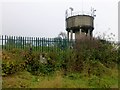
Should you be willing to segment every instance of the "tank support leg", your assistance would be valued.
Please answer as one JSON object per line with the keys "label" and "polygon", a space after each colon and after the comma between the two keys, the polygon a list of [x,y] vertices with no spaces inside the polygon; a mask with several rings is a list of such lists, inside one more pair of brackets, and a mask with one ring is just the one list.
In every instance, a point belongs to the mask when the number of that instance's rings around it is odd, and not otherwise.
{"label": "tank support leg", "polygon": [[71,31],[71,42],[73,39],[73,31],[71,29],[70,33]]}

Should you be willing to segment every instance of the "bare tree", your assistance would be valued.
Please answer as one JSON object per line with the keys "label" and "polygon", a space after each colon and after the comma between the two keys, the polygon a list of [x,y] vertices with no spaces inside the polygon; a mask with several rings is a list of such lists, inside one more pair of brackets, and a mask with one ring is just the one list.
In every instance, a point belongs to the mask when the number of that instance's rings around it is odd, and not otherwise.
{"label": "bare tree", "polygon": [[67,36],[65,32],[61,32],[58,34],[58,38],[59,37],[63,39],[67,39]]}

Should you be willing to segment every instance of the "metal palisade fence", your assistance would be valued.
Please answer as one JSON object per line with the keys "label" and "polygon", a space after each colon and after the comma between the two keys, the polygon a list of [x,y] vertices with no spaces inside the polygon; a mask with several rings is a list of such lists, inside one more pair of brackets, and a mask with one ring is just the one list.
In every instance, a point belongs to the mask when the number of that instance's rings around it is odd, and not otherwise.
{"label": "metal palisade fence", "polygon": [[47,38],[33,37],[29,37],[13,36],[1,35],[0,38],[0,45],[2,46],[2,50],[10,50],[14,48],[21,49],[25,49],[32,48],[32,50],[44,52],[42,51],[48,51],[55,50],[59,51],[60,50],[64,50],[70,46],[72,42],[67,39],[63,39],[59,37],[53,38]]}

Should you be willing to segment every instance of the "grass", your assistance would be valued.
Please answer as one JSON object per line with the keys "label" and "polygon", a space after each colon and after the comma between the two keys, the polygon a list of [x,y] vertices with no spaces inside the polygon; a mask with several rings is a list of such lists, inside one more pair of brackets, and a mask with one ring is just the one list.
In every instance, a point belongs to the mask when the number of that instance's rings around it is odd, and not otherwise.
{"label": "grass", "polygon": [[[68,75],[64,76],[63,71],[56,71],[53,73],[48,74],[50,75],[33,75],[27,71],[26,70],[22,71],[17,71],[13,74],[7,74],[2,77],[3,80],[2,85],[3,88],[118,88],[118,69],[117,67],[111,68],[106,67],[105,65],[98,61],[98,62],[89,61],[89,60],[84,63],[84,69],[80,74],[78,70],[77,74],[76,72],[71,72],[66,74]],[[8,65],[10,64],[5,64],[9,62],[10,62],[18,65],[22,63],[24,63],[24,59],[22,57],[27,54],[24,54],[27,52],[16,51],[18,50],[12,50],[12,52],[3,51],[5,52],[1,53],[4,55],[0,55],[0,57],[2,56],[2,63],[6,63],[4,64]],[[57,55],[56,57],[52,52],[53,57],[54,55],[55,60],[57,59]],[[90,75],[88,75],[88,71],[90,67]],[[36,55],[37,57],[37,53],[35,53]],[[99,75],[100,73],[100,77]]]}
{"label": "grass", "polygon": [[[70,74],[69,74],[66,76],[63,75],[62,71],[57,71],[56,73],[49,76],[35,76],[30,73],[26,71],[18,72],[14,74],[7,76],[6,76],[1,79],[3,79],[3,83],[2,87],[5,88],[118,88],[118,81],[117,74],[116,72],[118,71],[112,70],[113,72],[113,74],[109,75],[111,76],[105,75],[104,76],[100,78],[96,76],[92,75],[89,77],[83,74],[78,73]],[[100,83],[99,81],[100,79]]]}

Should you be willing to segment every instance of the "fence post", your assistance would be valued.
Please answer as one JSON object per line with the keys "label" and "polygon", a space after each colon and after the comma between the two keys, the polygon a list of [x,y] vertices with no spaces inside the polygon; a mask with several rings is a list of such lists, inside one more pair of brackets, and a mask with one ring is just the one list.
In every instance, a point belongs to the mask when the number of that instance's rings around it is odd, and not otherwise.
{"label": "fence post", "polygon": [[22,42],[22,37],[20,37],[20,41],[21,49],[23,49]]}
{"label": "fence post", "polygon": [[30,38],[26,37],[26,44],[27,50],[29,47],[29,39]]}
{"label": "fence post", "polygon": [[54,44],[53,48],[52,46],[52,51],[54,47],[55,52],[56,50],[56,41],[57,43],[56,39],[53,38],[51,39]]}
{"label": "fence post", "polygon": [[24,48],[24,38],[23,36],[22,42],[23,50]]}
{"label": "fence post", "polygon": [[15,48],[17,48],[17,44],[16,46],[17,43],[17,39],[16,36],[14,36]]}
{"label": "fence post", "polygon": [[18,36],[16,36],[16,48],[18,48]]}
{"label": "fence post", "polygon": [[42,53],[43,51],[43,37],[42,39]]}
{"label": "fence post", "polygon": [[[5,49],[6,49],[6,36],[5,34],[5,39],[3,38],[3,34],[2,37],[2,49]],[[5,43],[4,48],[3,47],[3,41],[5,41]]]}
{"label": "fence post", "polygon": [[14,43],[13,48],[15,48],[15,36],[13,36],[13,41]]}
{"label": "fence post", "polygon": [[36,52],[37,50],[37,36],[35,41],[36,43]]}
{"label": "fence post", "polygon": [[52,46],[52,51],[54,47],[55,52],[56,50],[56,40],[53,38],[51,39],[54,44],[53,48]]}
{"label": "fence post", "polygon": [[56,44],[56,39],[54,37],[52,40],[53,46],[54,44],[55,51],[57,51]]}
{"label": "fence post", "polygon": [[3,34],[2,36],[2,51],[3,49]]}
{"label": "fence post", "polygon": [[47,47],[49,53],[49,45],[50,41],[48,37],[47,40],[47,45],[48,43]]}
{"label": "fence post", "polygon": [[40,52],[42,52],[42,38],[40,38]]}
{"label": "fence post", "polygon": [[36,50],[36,41],[34,36],[34,50]]}
{"label": "fence post", "polygon": [[12,51],[14,43],[13,38],[13,36],[11,36],[11,43],[12,41],[10,48]]}
{"label": "fence post", "polygon": [[[7,44],[7,49],[8,48],[7,50],[9,50],[9,45],[10,44]],[[8,35],[7,37],[7,42],[8,43]]]}
{"label": "fence post", "polygon": [[29,51],[30,55],[31,55],[33,51],[33,46],[32,48],[33,44],[32,46],[33,42],[30,41],[32,41],[32,37],[30,37],[29,40],[30,44]]}
{"label": "fence post", "polygon": [[25,40],[24,46],[25,45],[24,47],[25,47],[26,50],[26,37],[25,38],[24,42]]}
{"label": "fence post", "polygon": [[38,51],[40,50],[39,46],[40,48],[39,38],[38,36]]}

